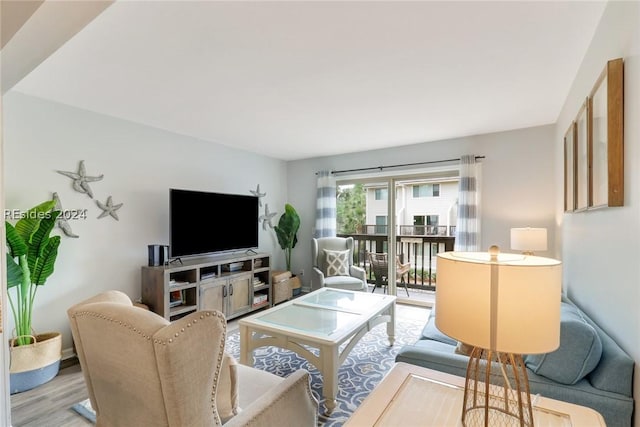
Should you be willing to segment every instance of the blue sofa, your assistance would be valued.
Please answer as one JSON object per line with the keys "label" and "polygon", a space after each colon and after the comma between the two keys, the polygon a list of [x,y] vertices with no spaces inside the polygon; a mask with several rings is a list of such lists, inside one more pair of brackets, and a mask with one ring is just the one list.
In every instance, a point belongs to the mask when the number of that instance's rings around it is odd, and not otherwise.
{"label": "blue sofa", "polygon": [[[556,351],[542,355],[525,355],[524,358],[529,378],[531,393],[592,408],[601,413],[609,427],[631,427],[634,403],[632,394],[634,361],[610,337],[567,298],[563,297],[561,305],[561,323],[560,346]],[[420,337],[414,344],[403,346],[395,358],[396,362],[405,362],[465,377],[468,357],[456,352],[457,341],[445,335],[435,327],[435,307],[432,311]]]}

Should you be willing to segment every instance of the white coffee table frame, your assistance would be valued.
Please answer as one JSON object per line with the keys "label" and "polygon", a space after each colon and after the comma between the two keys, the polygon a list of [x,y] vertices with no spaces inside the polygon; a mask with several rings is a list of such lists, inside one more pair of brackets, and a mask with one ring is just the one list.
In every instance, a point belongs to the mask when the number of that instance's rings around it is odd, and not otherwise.
{"label": "white coffee table frame", "polygon": [[[275,346],[293,351],[315,366],[321,372],[323,380],[323,396],[327,413],[331,413],[335,407],[338,388],[338,370],[350,352],[362,337],[376,325],[386,322],[389,342],[392,347],[395,337],[395,296],[374,294],[328,288],[322,288],[304,296],[239,320],[240,338],[240,363],[253,366],[253,351],[257,348],[265,346]],[[326,323],[337,325],[328,328],[318,322],[318,329],[306,328],[301,323],[309,323],[313,326],[314,316]],[[323,305],[323,300],[331,301],[335,299],[338,301],[335,306]],[[305,313],[304,319],[289,317],[287,315]],[[311,351],[307,347],[318,349],[318,356]],[[339,348],[348,341],[343,350]]]}

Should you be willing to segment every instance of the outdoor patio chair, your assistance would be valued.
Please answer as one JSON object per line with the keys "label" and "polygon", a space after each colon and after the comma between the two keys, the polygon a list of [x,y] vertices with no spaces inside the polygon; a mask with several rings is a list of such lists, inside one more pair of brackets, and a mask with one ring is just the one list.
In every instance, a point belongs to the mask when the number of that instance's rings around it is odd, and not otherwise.
{"label": "outdoor patio chair", "polygon": [[[375,283],[372,292],[373,293],[378,286],[383,287],[386,294],[387,291],[388,281],[388,253],[373,253],[369,252],[368,256],[372,272],[374,273]],[[408,280],[408,274],[411,269],[410,263],[402,263],[397,255],[396,258],[396,278],[400,280],[400,284],[404,286],[407,295],[409,298],[409,294],[406,281]],[[407,280],[405,280],[405,276],[407,276]]]}

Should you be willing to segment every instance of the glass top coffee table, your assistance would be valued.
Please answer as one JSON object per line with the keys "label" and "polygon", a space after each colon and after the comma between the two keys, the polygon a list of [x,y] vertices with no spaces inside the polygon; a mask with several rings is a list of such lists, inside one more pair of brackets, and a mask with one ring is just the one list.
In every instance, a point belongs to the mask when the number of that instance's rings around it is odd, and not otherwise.
{"label": "glass top coffee table", "polygon": [[[386,322],[389,342],[393,346],[395,335],[395,296],[373,294],[329,288],[322,288],[304,296],[239,320],[240,338],[240,363],[253,365],[253,350],[263,346],[275,346],[293,351],[314,365],[322,373],[323,383],[323,396],[327,413],[331,413],[335,407],[338,388],[338,370],[349,353],[361,338],[377,324]],[[318,350],[318,356],[308,348]],[[339,348],[347,342],[343,349]]]}

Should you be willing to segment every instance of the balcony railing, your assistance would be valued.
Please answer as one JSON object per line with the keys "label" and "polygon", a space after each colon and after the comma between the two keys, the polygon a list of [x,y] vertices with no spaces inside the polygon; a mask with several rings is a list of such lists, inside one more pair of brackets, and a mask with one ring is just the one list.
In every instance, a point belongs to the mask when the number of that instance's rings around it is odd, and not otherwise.
{"label": "balcony railing", "polygon": [[[455,236],[456,226],[443,226],[421,225],[401,225],[397,227],[397,235],[410,236]],[[360,227],[360,234],[371,235],[386,235],[388,226],[386,225],[374,225],[368,224]]]}
{"label": "balcony railing", "polygon": [[[414,233],[396,235],[396,251],[403,263],[408,262],[412,264],[407,284],[409,288],[427,290],[435,290],[437,279],[436,257],[439,252],[452,251],[454,247],[455,237],[440,234],[440,227],[437,227],[437,234],[414,234],[417,230],[411,228],[421,226],[399,226],[400,230],[409,230]],[[355,242],[354,255],[354,263],[367,271],[368,283],[375,284],[375,278],[371,270],[367,256],[367,252],[379,253],[388,252],[388,235],[379,233],[359,233],[355,234],[337,234],[342,237],[353,237]],[[367,230],[371,227],[385,227],[386,233],[386,226],[368,226],[362,229]],[[448,228],[443,226],[445,231]]]}

